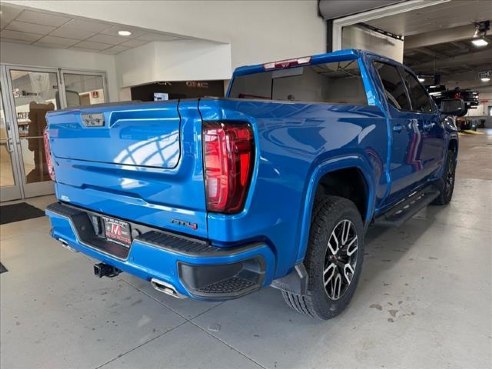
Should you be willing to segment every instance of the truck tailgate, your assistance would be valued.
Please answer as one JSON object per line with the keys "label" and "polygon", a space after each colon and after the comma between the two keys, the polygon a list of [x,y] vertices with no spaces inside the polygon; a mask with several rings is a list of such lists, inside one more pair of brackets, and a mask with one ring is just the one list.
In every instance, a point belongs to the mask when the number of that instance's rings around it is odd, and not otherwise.
{"label": "truck tailgate", "polygon": [[47,115],[51,151],[55,169],[57,197],[63,201],[117,217],[148,225],[203,237],[207,237],[205,193],[203,177],[201,139],[201,120],[198,113],[196,100],[190,100],[180,103],[176,101],[133,104],[111,104],[53,112]]}
{"label": "truck tailgate", "polygon": [[50,114],[50,124],[57,125],[50,130],[50,136],[57,139],[52,142],[52,152],[55,158],[73,159],[103,163],[122,164],[140,167],[153,167],[166,169],[176,167],[179,161],[180,147],[179,137],[180,119],[178,111],[178,104],[174,103],[156,108],[146,104],[125,107],[110,106],[98,108],[89,108]]}

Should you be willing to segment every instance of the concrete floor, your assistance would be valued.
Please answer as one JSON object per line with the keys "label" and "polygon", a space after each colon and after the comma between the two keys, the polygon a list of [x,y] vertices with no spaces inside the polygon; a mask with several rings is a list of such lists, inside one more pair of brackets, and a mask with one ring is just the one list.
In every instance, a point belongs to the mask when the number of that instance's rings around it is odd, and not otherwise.
{"label": "concrete floor", "polygon": [[[147,283],[127,275],[114,279],[98,279],[92,276],[92,262],[83,256],[66,251],[48,236],[48,219],[40,218],[1,226],[1,261],[9,271],[1,275],[1,341],[0,368],[105,368],[362,368],[490,368],[492,361],[492,129],[485,134],[461,136],[461,151],[454,199],[448,207],[429,207],[399,229],[371,228],[367,236],[366,257],[362,278],[350,308],[337,318],[326,322],[313,320],[291,311],[284,303],[278,291],[268,288],[238,300],[215,304],[176,300],[154,291]],[[37,198],[29,202],[42,208],[53,198]]]}

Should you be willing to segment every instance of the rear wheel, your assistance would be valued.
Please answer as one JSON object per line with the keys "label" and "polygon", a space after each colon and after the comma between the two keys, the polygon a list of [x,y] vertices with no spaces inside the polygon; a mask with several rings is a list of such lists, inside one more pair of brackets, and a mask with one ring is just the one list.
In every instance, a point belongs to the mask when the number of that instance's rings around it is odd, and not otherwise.
{"label": "rear wheel", "polygon": [[449,149],[447,155],[446,164],[443,175],[439,181],[440,195],[431,203],[434,205],[447,205],[451,200],[453,195],[454,189],[455,180],[456,160],[456,154],[454,150]]}
{"label": "rear wheel", "polygon": [[304,262],[308,275],[308,289],[306,293],[301,295],[285,291],[281,291],[287,304],[297,311],[324,320],[333,318],[344,310],[351,300],[356,288],[362,268],[364,243],[364,229],[360,214],[354,203],[344,198],[333,196],[329,196],[317,201],[314,209],[311,227],[309,246]]}

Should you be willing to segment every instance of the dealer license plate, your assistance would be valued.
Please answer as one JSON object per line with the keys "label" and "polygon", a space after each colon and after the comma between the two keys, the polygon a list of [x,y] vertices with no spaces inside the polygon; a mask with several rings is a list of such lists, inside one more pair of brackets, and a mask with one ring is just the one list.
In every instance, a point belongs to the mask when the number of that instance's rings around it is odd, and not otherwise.
{"label": "dealer license plate", "polygon": [[108,240],[121,244],[127,247],[129,247],[132,241],[131,236],[131,231],[130,224],[126,222],[116,219],[107,217],[103,217],[104,224],[105,230],[105,235]]}

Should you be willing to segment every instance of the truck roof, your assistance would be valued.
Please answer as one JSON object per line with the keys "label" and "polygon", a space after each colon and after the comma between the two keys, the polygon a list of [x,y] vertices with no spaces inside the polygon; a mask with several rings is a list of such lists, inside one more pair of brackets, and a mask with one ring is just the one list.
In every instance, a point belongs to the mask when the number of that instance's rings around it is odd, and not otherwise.
{"label": "truck roof", "polygon": [[303,59],[308,59],[308,63],[301,63],[304,64],[318,64],[328,62],[344,61],[356,59],[365,55],[373,55],[400,65],[401,63],[381,55],[368,51],[357,49],[345,49],[332,52],[295,58],[259,64],[243,66],[236,68],[233,74],[233,77],[267,71],[266,66],[292,62]]}

